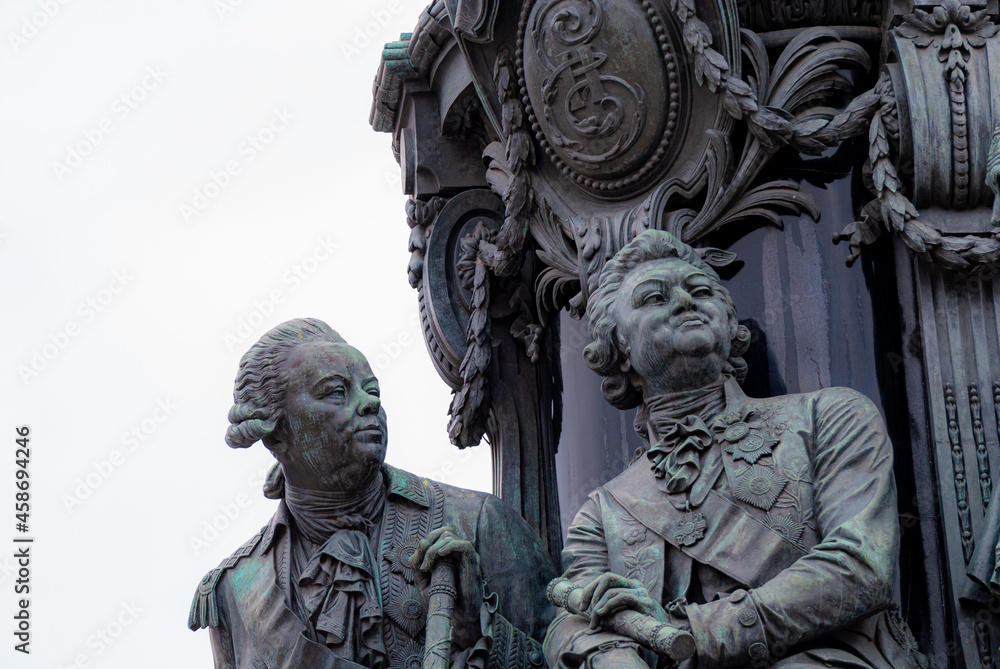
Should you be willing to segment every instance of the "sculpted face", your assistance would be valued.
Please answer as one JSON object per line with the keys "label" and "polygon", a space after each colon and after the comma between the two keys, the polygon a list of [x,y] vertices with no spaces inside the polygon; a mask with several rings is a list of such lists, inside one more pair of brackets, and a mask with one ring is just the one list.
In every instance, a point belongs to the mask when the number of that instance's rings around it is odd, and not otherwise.
{"label": "sculpted face", "polygon": [[285,413],[279,435],[283,453],[275,452],[288,474],[291,467],[295,474],[290,478],[313,489],[332,490],[350,490],[367,484],[384,461],[387,441],[386,415],[380,404],[378,383],[364,355],[347,344],[316,342],[296,346],[285,362],[288,379],[284,402]]}
{"label": "sculpted face", "polygon": [[657,394],[702,386],[721,377],[738,326],[735,317],[731,319],[727,311],[728,301],[716,288],[716,282],[703,271],[679,259],[658,259],[641,264],[630,272],[622,283],[615,298],[619,343],[628,356],[631,369],[639,376],[645,393]]}

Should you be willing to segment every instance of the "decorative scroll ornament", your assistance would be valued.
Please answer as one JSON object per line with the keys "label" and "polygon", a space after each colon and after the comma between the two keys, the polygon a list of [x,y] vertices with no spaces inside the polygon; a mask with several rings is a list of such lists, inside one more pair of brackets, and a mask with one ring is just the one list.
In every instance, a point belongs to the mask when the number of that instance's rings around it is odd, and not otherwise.
{"label": "decorative scroll ornament", "polygon": [[[883,72],[876,89],[880,103],[872,116],[869,131],[869,163],[871,170],[871,187],[877,199],[863,208],[861,218],[834,237],[835,243],[846,239],[850,244],[849,265],[856,261],[862,247],[875,241],[884,227],[895,232],[916,256],[950,270],[969,271],[992,270],[1000,260],[1000,231],[996,230],[996,214],[992,222],[994,229],[984,234],[946,235],[922,219],[915,205],[905,194],[899,174],[899,145],[909,137],[902,137],[901,121],[913,122],[900,117],[900,101],[888,74]],[[973,157],[970,153],[971,134],[968,123],[977,121],[968,108],[970,102],[966,90],[972,73],[973,49],[980,49],[1000,28],[992,23],[986,10],[975,12],[957,0],[945,0],[930,12],[916,9],[904,18],[904,23],[891,32],[898,42],[911,42],[919,52],[933,51],[941,65],[939,80],[946,89],[947,103],[935,106],[935,98],[905,101],[908,106],[918,105],[921,115],[929,105],[935,114],[946,114],[950,119],[951,154],[948,164],[938,165],[920,153],[930,147],[912,147],[916,162],[929,165],[921,169],[925,173],[949,171],[942,185],[927,178],[914,177],[927,184],[917,186],[932,203],[960,210],[979,205],[973,191],[980,191],[980,186],[969,181],[975,174]],[[995,189],[998,159],[995,140],[990,147],[984,183]]]}
{"label": "decorative scroll ornament", "polygon": [[[784,146],[815,156],[866,129],[878,99],[866,94],[839,112],[824,105],[831,96],[852,88],[842,71],[870,67],[867,51],[824,28],[805,29],[789,42],[773,65],[759,36],[738,29],[724,7],[704,0],[629,0],[612,5],[609,0],[527,0],[520,9],[516,46],[498,44],[490,81],[477,68],[481,91],[492,87],[497,97],[483,101],[494,109],[499,140],[486,147],[487,181],[504,202],[504,221],[495,239],[483,241],[477,254],[495,276],[510,276],[520,268],[525,240],[530,229],[545,267],[535,286],[535,307],[544,323],[546,313],[566,307],[578,317],[605,262],[637,233],[646,228],[666,229],[688,243],[695,243],[720,227],[764,219],[780,227],[782,213],[820,215],[816,201],[791,181],[758,181],[767,162]],[[742,120],[749,132],[737,147],[732,140],[733,123]],[[629,205],[595,210],[593,200],[629,199]],[[534,141],[550,159],[536,164]],[[732,262],[732,256],[715,254],[720,267]],[[744,76],[737,59],[741,49],[748,68]],[[579,187],[567,192],[560,178]],[[628,49],[622,46],[621,35],[629,34]]]}
{"label": "decorative scroll ornament", "polygon": [[[712,47],[712,35],[707,25],[696,16],[693,0],[670,0],[671,9],[682,23],[685,46],[694,60],[694,73],[698,84],[720,92],[723,106],[736,120],[745,119],[753,135],[770,151],[789,145],[803,153],[818,154],[854,134],[857,128],[848,125],[852,115],[832,115],[828,108],[805,109],[837,91],[850,89],[844,77],[830,70],[830,65],[870,67],[869,57],[860,46],[840,39],[833,30],[817,28],[800,32],[788,45],[769,74],[767,56],[760,38],[746,30],[742,31],[744,52],[753,62],[757,88],[730,73],[732,69],[724,56]],[[768,85],[769,76],[779,80]]]}
{"label": "decorative scroll ornament", "polygon": [[[675,179],[662,179],[639,204],[609,215],[591,214],[581,218],[562,208],[559,213],[541,197],[530,228],[540,247],[539,256],[547,266],[535,284],[538,307],[550,310],[568,307],[573,315],[581,314],[605,262],[637,234],[647,228],[665,229],[687,243],[695,243],[721,227],[738,223],[757,225],[762,218],[780,227],[782,213],[821,215],[815,201],[792,181],[758,182],[763,169],[776,152],[786,145],[806,154],[819,154],[866,129],[879,98],[868,92],[839,112],[822,105],[833,94],[851,89],[841,71],[871,66],[864,48],[840,39],[834,31],[822,28],[804,30],[791,40],[772,66],[760,37],[745,30],[740,34],[742,51],[749,66],[745,81],[713,43],[713,33],[697,15],[694,0],[669,0],[661,25],[668,20],[673,27],[660,33],[660,49],[655,64],[648,54],[638,59],[660,69],[672,36],[679,37],[677,47],[688,52],[689,62],[676,61],[688,68],[697,84],[717,94],[716,102],[730,118],[745,122],[750,134],[737,152],[727,130],[705,130],[707,152],[701,168],[699,191],[693,192]],[[670,158],[667,147],[651,148],[641,131],[633,146],[634,154],[656,156],[663,148],[663,166],[637,162],[629,173],[616,171],[621,164],[611,160],[602,178],[582,172],[587,167],[573,158],[572,151],[596,151],[594,143],[567,144],[557,138],[570,136],[568,116],[559,121],[555,99],[544,98],[543,91],[594,90],[598,67],[584,71],[585,54],[605,53],[598,40],[601,28],[599,2],[548,1],[525,4],[519,36],[524,45],[524,96],[539,117],[531,117],[537,137],[557,166],[581,186],[598,192],[642,184],[642,169],[665,170]],[[531,74],[547,62],[534,52],[542,46],[558,44],[564,57],[580,67],[559,69],[560,82]],[[654,86],[632,78],[631,89],[642,90],[649,103],[645,123],[647,128],[670,123],[670,104],[654,112]],[[629,138],[624,116],[606,127],[617,127],[615,138]],[[650,24],[660,3],[641,2]],[[550,101],[548,118],[535,100]],[[701,202],[698,210],[682,207],[685,200]],[[720,266],[733,262],[731,257],[716,256]],[[593,60],[596,65],[608,64],[610,56]],[[669,92],[671,79],[660,84]],[[637,124],[643,116],[632,112]],[[620,108],[609,103],[605,109]]]}

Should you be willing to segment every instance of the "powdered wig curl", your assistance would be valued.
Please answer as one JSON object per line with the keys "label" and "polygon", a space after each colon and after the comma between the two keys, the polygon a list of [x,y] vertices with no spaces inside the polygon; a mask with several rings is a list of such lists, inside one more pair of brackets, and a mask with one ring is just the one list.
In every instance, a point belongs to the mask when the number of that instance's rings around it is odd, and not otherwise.
{"label": "powdered wig curl", "polygon": [[[728,291],[722,284],[718,275],[694,249],[667,232],[659,230],[646,230],[638,235],[604,265],[597,288],[588,300],[587,313],[589,320],[589,331],[594,341],[584,349],[584,359],[588,366],[599,374],[606,377],[602,384],[602,395],[614,406],[621,409],[629,409],[639,405],[642,400],[641,392],[622,370],[622,363],[627,357],[621,347],[617,329],[617,315],[614,310],[616,294],[629,272],[647,261],[675,258],[688,263],[704,272],[714,284],[714,288],[725,300],[730,321],[736,323],[736,308]],[[747,368],[742,356],[749,346],[750,332],[745,326],[738,326],[736,335],[731,344],[730,355],[723,373],[733,375],[741,382],[745,377]]]}
{"label": "powdered wig curl", "polygon": [[234,388],[234,403],[227,416],[231,424],[227,429],[225,440],[232,448],[247,448],[272,433],[277,427],[283,415],[283,401],[289,377],[283,365],[293,348],[299,345],[312,342],[346,343],[342,337],[324,322],[317,319],[308,318],[291,320],[275,327],[260,338],[241,358]]}

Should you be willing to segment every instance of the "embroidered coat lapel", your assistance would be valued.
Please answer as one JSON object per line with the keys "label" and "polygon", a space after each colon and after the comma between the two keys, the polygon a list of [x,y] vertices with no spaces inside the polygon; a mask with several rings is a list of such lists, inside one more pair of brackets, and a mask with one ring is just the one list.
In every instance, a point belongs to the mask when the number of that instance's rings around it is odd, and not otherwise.
{"label": "embroidered coat lapel", "polygon": [[[690,546],[682,545],[675,535],[677,524],[685,514],[684,505],[685,495],[669,495],[664,489],[665,482],[655,478],[645,459],[638,461],[605,487],[620,511],[637,520],[691,559],[711,566],[748,587],[756,587],[768,581],[786,565],[805,554],[805,550],[791,543],[770,529],[741,503],[731,498],[726,492],[713,489],[722,471],[726,470],[730,486],[734,485],[735,475],[719,444],[715,442],[706,457],[701,476],[691,490],[691,505],[704,515],[706,526],[703,539]],[[749,401],[733,379],[726,382],[726,413],[740,413]]]}
{"label": "embroidered coat lapel", "polygon": [[311,641],[302,633],[293,636],[273,633],[274,631],[301,628],[301,623],[286,606],[284,593],[274,586],[276,577],[270,556],[265,555],[252,559],[242,560],[230,571],[229,580],[234,593],[234,599],[241,619],[248,632],[248,638],[253,639],[255,653],[272,669],[290,669],[307,666],[319,669],[360,669],[361,665],[338,657],[324,645]]}

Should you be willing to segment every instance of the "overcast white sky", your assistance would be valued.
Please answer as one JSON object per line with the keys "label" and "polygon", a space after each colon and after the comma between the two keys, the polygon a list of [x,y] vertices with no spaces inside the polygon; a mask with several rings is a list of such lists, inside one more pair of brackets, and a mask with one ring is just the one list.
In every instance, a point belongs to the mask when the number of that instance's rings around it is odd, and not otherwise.
{"label": "overcast white sky", "polygon": [[[369,357],[381,382],[389,423],[389,463],[464,487],[490,490],[488,447],[459,452],[448,444],[445,428],[449,392],[429,362],[417,322],[416,295],[406,282],[408,228],[389,135],[373,133],[368,123],[372,84],[383,43],[411,30],[426,1],[387,0],[347,3],[313,0],[3,0],[0,10],[0,289],[2,370],[0,428],[0,666],[41,668],[210,667],[209,635],[185,629],[189,603],[200,578],[268,521],[275,504],[260,495],[260,480],[272,461],[264,447],[233,451],[223,441],[238,358],[265,330],[291,317],[322,317]],[[14,652],[15,536],[35,537],[31,549],[31,655]],[[15,532],[15,427],[30,425],[31,518],[28,535]]]}

